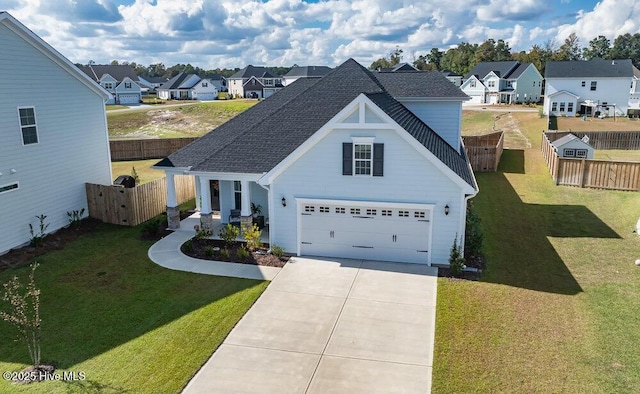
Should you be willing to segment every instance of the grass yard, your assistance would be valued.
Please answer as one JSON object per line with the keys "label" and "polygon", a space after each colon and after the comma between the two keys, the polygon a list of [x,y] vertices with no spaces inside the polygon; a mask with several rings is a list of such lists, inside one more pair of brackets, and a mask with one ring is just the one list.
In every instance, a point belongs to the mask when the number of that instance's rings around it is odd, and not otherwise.
{"label": "grass yard", "polygon": [[640,354],[637,350],[640,334],[640,270],[632,263],[640,257],[640,237],[631,231],[640,216],[640,193],[610,191],[554,186],[540,154],[540,132],[545,126],[545,119],[528,118],[531,114],[513,114],[524,140],[503,153],[499,172],[476,174],[481,193],[472,200],[483,222],[487,268],[480,282],[439,279],[433,376],[433,393],[502,392],[525,393],[628,393],[640,391]]}
{"label": "grass yard", "polygon": [[[38,259],[41,264],[36,273],[36,281],[41,290],[42,344],[43,363],[54,363],[60,371],[85,372],[85,381],[55,381],[19,386],[0,379],[0,392],[33,393],[124,393],[178,393],[218,346],[233,327],[266,288],[267,282],[195,274],[168,270],[149,261],[147,251],[153,242],[139,240],[140,229],[103,224],[98,231],[81,237],[61,250],[47,254]],[[13,326],[0,320],[0,371],[19,371],[29,363],[25,344],[11,340],[17,333]],[[24,267],[0,273],[0,283],[15,275],[25,279],[30,268]]]}
{"label": "grass yard", "polygon": [[601,119],[588,117],[585,122],[581,117],[557,117],[557,126],[558,130],[587,131],[635,131],[640,130],[640,120],[631,118],[617,117],[614,122],[614,118],[607,118]]}
{"label": "grass yard", "polygon": [[145,108],[107,114],[109,133],[110,138],[114,139],[133,138],[160,138],[195,137],[203,135],[256,104],[257,100],[225,100],[193,104],[187,103],[183,105],[151,109]]}
{"label": "grass yard", "polygon": [[129,107],[121,105],[106,105],[105,107],[106,111],[117,110],[121,109],[125,109],[129,108]]}
{"label": "grass yard", "polygon": [[636,150],[594,150],[594,159],[599,160],[621,161],[632,162],[640,162],[640,151]]}
{"label": "grass yard", "polygon": [[493,127],[496,118],[499,113],[495,112],[483,111],[467,110],[462,113],[462,135],[468,135],[468,136],[488,134],[494,132]]}
{"label": "grass yard", "polygon": [[112,172],[114,179],[120,175],[132,175],[134,166],[139,178],[139,184],[143,184],[157,179],[165,177],[164,171],[151,169],[150,167],[158,162],[160,159],[150,159],[146,160],[120,161],[111,162]]}

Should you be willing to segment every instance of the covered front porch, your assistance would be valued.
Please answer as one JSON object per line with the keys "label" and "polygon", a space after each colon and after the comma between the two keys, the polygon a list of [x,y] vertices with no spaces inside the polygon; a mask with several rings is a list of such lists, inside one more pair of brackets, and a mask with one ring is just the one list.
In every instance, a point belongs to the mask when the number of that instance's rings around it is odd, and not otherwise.
{"label": "covered front porch", "polygon": [[[201,220],[200,212],[196,212],[188,217],[180,221],[180,226],[176,231],[195,232],[195,226],[200,226],[200,218]],[[219,236],[220,230],[228,224],[221,222],[221,216],[217,213],[212,214],[212,235],[208,238],[215,239],[221,239]],[[269,243],[269,230],[267,225],[262,230],[261,239],[262,243]],[[238,238],[238,241],[246,241],[241,233]]]}
{"label": "covered front porch", "polygon": [[[197,216],[197,223],[188,222],[187,230],[193,231],[193,226],[197,224],[203,228],[210,230],[216,237],[221,227],[229,223],[234,223],[242,228],[255,222],[260,228],[266,228],[269,222],[269,192],[256,182],[263,174],[253,174],[191,173],[187,170],[182,172],[166,171],[167,179],[167,205],[168,227],[174,230],[180,229],[186,224],[180,222],[178,205],[176,199],[176,191],[174,177],[180,174],[195,175],[195,196]],[[263,235],[268,234],[268,231],[263,230]]]}

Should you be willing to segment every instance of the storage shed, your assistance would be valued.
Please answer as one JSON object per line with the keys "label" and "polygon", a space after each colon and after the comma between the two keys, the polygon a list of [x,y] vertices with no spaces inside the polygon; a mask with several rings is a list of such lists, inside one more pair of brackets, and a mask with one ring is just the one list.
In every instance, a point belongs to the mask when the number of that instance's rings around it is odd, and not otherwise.
{"label": "storage shed", "polygon": [[559,157],[564,158],[593,159],[594,157],[594,149],[588,142],[588,138],[586,136],[582,139],[573,134],[569,134],[550,143],[555,147]]}

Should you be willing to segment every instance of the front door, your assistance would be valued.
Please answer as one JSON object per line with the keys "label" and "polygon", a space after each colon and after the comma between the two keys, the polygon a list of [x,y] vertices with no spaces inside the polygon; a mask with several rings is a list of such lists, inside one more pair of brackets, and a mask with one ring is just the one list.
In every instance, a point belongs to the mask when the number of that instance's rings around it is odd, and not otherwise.
{"label": "front door", "polygon": [[220,211],[220,200],[219,181],[217,180],[211,180],[210,183],[211,206],[211,210],[214,211]]}

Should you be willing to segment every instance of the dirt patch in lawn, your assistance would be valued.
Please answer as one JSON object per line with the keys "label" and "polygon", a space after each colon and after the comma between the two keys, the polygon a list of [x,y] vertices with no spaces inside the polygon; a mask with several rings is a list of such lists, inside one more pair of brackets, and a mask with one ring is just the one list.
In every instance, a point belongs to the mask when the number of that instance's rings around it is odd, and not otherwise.
{"label": "dirt patch in lawn", "polygon": [[20,266],[48,252],[61,249],[68,243],[82,235],[93,231],[102,223],[98,220],[90,218],[86,218],[81,221],[79,226],[73,225],[63,228],[45,236],[40,246],[36,247],[29,245],[13,249],[4,255],[0,255],[0,272],[4,271],[8,269]]}
{"label": "dirt patch in lawn", "polygon": [[[193,238],[185,242],[181,247],[181,251],[188,256],[200,259],[218,261],[277,267],[283,267],[289,259],[289,255],[279,258],[272,254],[268,253],[269,248],[268,243],[252,252],[248,252],[248,256],[238,256],[238,252],[246,247],[246,242],[237,242],[228,247],[223,240],[205,239],[197,239]],[[225,248],[228,252],[228,255],[224,253]]]}

